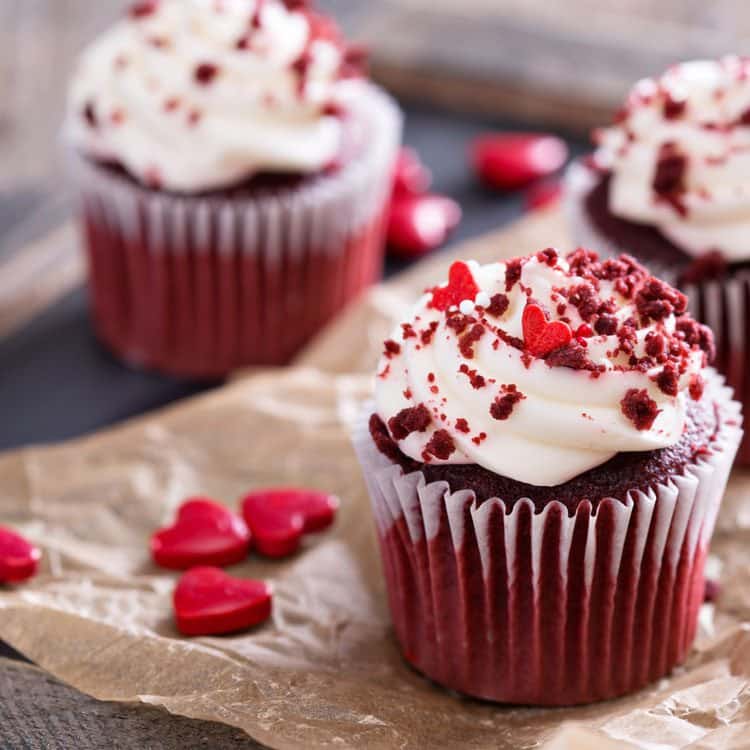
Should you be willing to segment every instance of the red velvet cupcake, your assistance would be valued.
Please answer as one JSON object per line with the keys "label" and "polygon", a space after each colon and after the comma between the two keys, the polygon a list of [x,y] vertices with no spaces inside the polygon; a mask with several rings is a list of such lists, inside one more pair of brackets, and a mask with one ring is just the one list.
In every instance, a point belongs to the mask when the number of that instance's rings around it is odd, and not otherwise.
{"label": "red velvet cupcake", "polygon": [[181,376],[220,377],[241,366],[286,363],[325,323],[380,275],[383,250],[384,224],[401,127],[400,111],[388,96],[359,76],[362,54],[347,46],[334,23],[313,11],[309,4],[266,0],[153,0],[132,4],[128,16],[85,50],[72,83],[66,127],[73,173],[81,200],[83,235],[89,258],[93,318],[101,340],[127,362]]}
{"label": "red velvet cupcake", "polygon": [[718,509],[742,432],[740,408],[708,362],[713,352],[711,332],[686,314],[687,299],[628,256],[601,261],[596,254],[580,250],[564,258],[551,248],[533,256],[484,266],[456,262],[448,284],[429,290],[386,344],[376,380],[376,399],[354,437],[374,508],[395,630],[406,660],[443,686],[480,698],[513,704],[572,705],[620,696],[661,677],[684,659],[693,640],[704,589],[703,568]]}
{"label": "red velvet cupcake", "polygon": [[[631,252],[662,277],[679,286],[689,297],[691,314],[714,330],[717,352],[716,364],[743,405],[750,401],[750,355],[747,306],[750,295],[750,59],[729,57],[716,61],[698,61],[676,65],[659,78],[637,82],[612,127],[595,132],[596,152],[571,166],[566,179],[566,205],[575,243],[616,252]],[[739,454],[742,463],[750,463],[750,440],[744,441]]]}

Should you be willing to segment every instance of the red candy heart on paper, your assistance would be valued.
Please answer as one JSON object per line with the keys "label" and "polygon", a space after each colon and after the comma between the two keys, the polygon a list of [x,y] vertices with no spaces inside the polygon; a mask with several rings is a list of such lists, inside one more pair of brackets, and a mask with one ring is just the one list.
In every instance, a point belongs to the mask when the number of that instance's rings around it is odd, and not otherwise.
{"label": "red candy heart on paper", "polygon": [[476,139],[472,145],[472,160],[476,171],[483,182],[492,187],[503,189],[514,189],[522,187],[539,178],[550,175],[562,167],[568,156],[568,148],[565,142],[556,136],[530,133],[499,133],[485,135]]}
{"label": "red candy heart on paper", "polygon": [[186,569],[195,565],[227,566],[242,561],[248,554],[250,543],[250,533],[243,519],[217,503],[205,498],[194,498],[180,505],[175,523],[156,532],[151,539],[151,550],[154,561],[161,566],[172,569]]}
{"label": "red candy heart on paper", "polygon": [[256,550],[261,554],[274,558],[289,556],[298,550],[303,534],[321,531],[333,523],[339,504],[338,498],[323,492],[294,488],[279,488],[252,492],[242,500],[242,513],[252,533]]}
{"label": "red candy heart on paper", "polygon": [[446,311],[450,306],[458,305],[465,300],[474,300],[480,289],[474,279],[470,269],[464,261],[456,261],[450,266],[448,285],[444,287],[435,287],[432,291],[432,298],[428,306],[441,311]]}
{"label": "red candy heart on paper", "polygon": [[548,321],[544,311],[539,305],[530,304],[525,307],[522,318],[522,323],[525,347],[528,352],[537,357],[542,357],[554,350],[569,343],[572,338],[572,332],[569,326],[561,321]]}
{"label": "red candy heart on paper", "polygon": [[398,155],[394,172],[394,183],[393,192],[395,197],[422,195],[428,190],[432,181],[432,176],[429,170],[424,166],[415,150],[404,146],[400,151]]}
{"label": "red candy heart on paper", "polygon": [[407,259],[418,257],[442,245],[450,233],[459,224],[461,217],[461,210],[459,205],[451,199],[440,195],[428,194],[424,195],[403,195],[392,199],[387,235],[389,249],[393,255]]}
{"label": "red candy heart on paper", "polygon": [[0,584],[19,583],[27,580],[36,574],[41,556],[40,550],[14,531],[0,526]]}
{"label": "red candy heart on paper", "polygon": [[272,598],[269,586],[262,581],[237,579],[214,567],[197,567],[188,571],[180,578],[173,595],[173,602],[176,625],[182,634],[191,636],[227,634],[247,629],[263,622],[269,618],[271,613]]}

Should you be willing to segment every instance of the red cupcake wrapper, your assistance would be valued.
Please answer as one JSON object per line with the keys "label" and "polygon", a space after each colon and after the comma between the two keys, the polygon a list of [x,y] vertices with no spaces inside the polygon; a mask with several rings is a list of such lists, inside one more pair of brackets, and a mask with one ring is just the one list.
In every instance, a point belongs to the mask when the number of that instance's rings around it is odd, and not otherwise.
{"label": "red cupcake wrapper", "polygon": [[99,336],[117,355],[134,364],[190,377],[217,377],[243,365],[284,364],[331,318],[379,276],[383,259],[384,227],[390,196],[392,171],[400,139],[401,115],[391,98],[370,85],[365,93],[351,102],[353,122],[364,131],[365,151],[336,173],[312,179],[300,186],[247,198],[182,196],[148,190],[84,157],[71,153],[72,171],[80,193],[85,243],[89,259],[93,318]]}
{"label": "red cupcake wrapper", "polygon": [[663,676],[684,659],[696,633],[698,611],[703,599],[703,568],[716,517],[741,434],[741,409],[717,375],[711,377],[708,391],[717,399],[724,421],[712,453],[693,464],[680,476],[644,492],[632,491],[625,503],[608,498],[594,511],[585,499],[571,517],[562,503],[552,502],[537,514],[530,499],[521,499],[509,510],[501,499],[488,500],[477,507],[473,491],[450,492],[446,482],[427,483],[421,471],[406,475],[375,448],[364,419],[353,440],[366,477],[376,520],[394,626],[405,658],[422,673],[446,687],[480,698],[512,704],[571,705],[615,697],[635,690]]}
{"label": "red cupcake wrapper", "polygon": [[[750,412],[750,348],[748,344],[750,312],[750,271],[744,270],[719,280],[709,280],[682,286],[682,291],[688,296],[690,312],[696,319],[710,327],[714,332],[717,352],[715,367],[726,377],[727,383],[734,391],[735,398],[742,404],[744,413]],[[565,177],[564,208],[574,243],[607,254],[630,252],[637,255],[637,248],[622,248],[599,232],[588,217],[584,207],[585,198],[595,185],[596,177],[589,168],[582,164],[574,162],[568,169]],[[744,438],[738,453],[738,463],[750,466],[750,433]],[[653,270],[658,274],[659,268]]]}

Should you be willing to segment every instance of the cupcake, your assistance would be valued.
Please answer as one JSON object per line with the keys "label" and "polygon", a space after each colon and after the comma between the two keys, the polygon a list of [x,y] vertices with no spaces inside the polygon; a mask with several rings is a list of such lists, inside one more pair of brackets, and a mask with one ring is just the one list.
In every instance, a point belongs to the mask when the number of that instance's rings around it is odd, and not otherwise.
{"label": "cupcake", "polygon": [[601,261],[595,253],[579,250],[564,258],[549,248],[533,256],[483,266],[454,262],[448,284],[427,291],[385,345],[377,376],[374,405],[370,405],[353,438],[372,498],[395,632],[406,660],[436,683],[472,696],[513,704],[570,705],[616,697],[662,677],[684,659],[693,640],[704,588],[703,569],[716,516],[741,434],[741,410],[709,363],[713,350],[711,332],[686,314],[686,296],[653,276],[629,255]]}
{"label": "cupcake", "polygon": [[[575,241],[585,246],[597,247],[615,252],[632,252],[655,272],[681,288],[689,297],[691,314],[714,330],[717,352],[716,364],[743,405],[750,401],[750,349],[747,345],[750,287],[750,59],[730,57],[717,61],[696,61],[676,65],[659,78],[637,82],[612,127],[595,131],[596,152],[572,165],[566,178],[566,205]],[[750,464],[750,439],[740,448],[740,461]]]}
{"label": "cupcake", "polygon": [[364,55],[346,42],[333,22],[315,12],[308,3],[277,0],[146,0],[132,5],[124,18],[82,53],[71,87],[63,133],[80,202],[84,241],[88,253],[93,317],[98,336],[111,350],[130,363],[176,375],[202,378],[221,377],[238,366],[286,363],[321,327],[379,275],[382,263],[384,224],[402,121],[394,101],[360,75]]}

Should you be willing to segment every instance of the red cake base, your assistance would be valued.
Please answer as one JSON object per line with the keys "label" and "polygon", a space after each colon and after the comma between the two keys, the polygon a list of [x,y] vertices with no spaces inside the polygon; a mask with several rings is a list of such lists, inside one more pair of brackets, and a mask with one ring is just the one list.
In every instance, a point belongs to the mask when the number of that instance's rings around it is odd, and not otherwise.
{"label": "red cake base", "polygon": [[311,247],[298,254],[293,246],[273,261],[256,246],[253,252],[223,252],[214,243],[199,247],[188,241],[183,247],[150,245],[136,238],[128,239],[118,228],[103,224],[96,213],[87,213],[85,224],[94,323],[98,336],[112,351],[131,364],[187,377],[205,378],[220,377],[244,365],[275,365],[287,363],[318,330],[381,275],[384,222],[382,210],[338,247]]}

